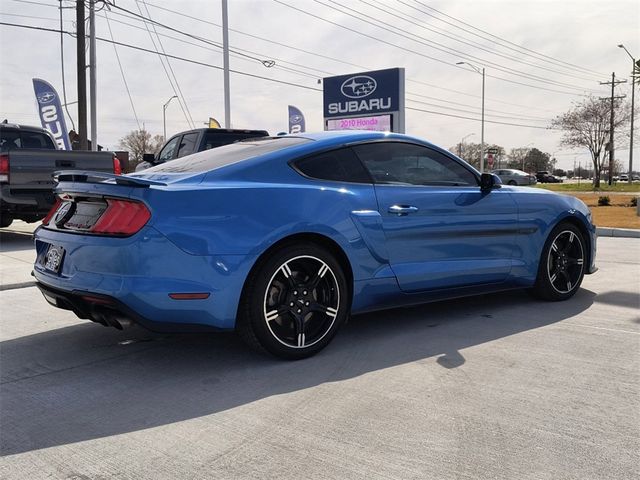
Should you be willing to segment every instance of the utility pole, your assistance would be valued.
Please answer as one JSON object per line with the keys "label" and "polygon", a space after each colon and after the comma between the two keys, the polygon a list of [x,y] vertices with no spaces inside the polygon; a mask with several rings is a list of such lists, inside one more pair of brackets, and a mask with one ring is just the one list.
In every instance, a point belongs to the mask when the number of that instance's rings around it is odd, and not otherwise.
{"label": "utility pole", "polygon": [[98,150],[97,134],[97,90],[96,86],[97,80],[96,43],[95,0],[89,0],[90,10],[89,14],[90,28],[90,44],[89,48],[90,68],[90,105],[91,141],[91,150],[96,151]]}
{"label": "utility pole", "polygon": [[637,64],[635,59],[622,43],[617,46],[625,50],[625,51],[632,60],[631,83],[631,112],[630,135],[630,143],[628,175],[628,183],[631,184],[633,180],[633,145],[634,123],[634,97],[636,78],[636,64],[640,68],[640,63]]}
{"label": "utility pole", "polygon": [[77,79],[78,101],[78,131],[80,146],[81,150],[88,150],[87,133],[87,116],[86,93],[86,70],[85,47],[85,0],[77,0],[76,8],[77,48]]}
{"label": "utility pole", "polygon": [[225,128],[231,128],[230,99],[229,72],[229,50],[228,27],[228,15],[227,0],[222,0],[222,14],[223,36],[223,66],[224,88],[224,97],[225,119]]}
{"label": "utility pole", "polygon": [[609,150],[609,167],[608,184],[611,185],[612,183],[613,172],[614,150],[614,123],[615,99],[620,99],[625,97],[621,96],[616,97],[614,94],[614,90],[616,85],[621,83],[625,83],[627,80],[615,80],[615,72],[612,72],[612,78],[611,82],[600,82],[601,85],[611,85],[610,110],[610,138],[608,152]]}

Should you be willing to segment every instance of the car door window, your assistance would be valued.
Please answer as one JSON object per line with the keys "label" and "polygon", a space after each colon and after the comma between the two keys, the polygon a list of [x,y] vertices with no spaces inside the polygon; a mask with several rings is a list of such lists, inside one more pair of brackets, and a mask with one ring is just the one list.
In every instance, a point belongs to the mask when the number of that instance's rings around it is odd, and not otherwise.
{"label": "car door window", "polygon": [[323,153],[302,159],[294,163],[294,168],[304,175],[311,178],[323,180],[336,181],[355,183],[373,183],[367,172],[353,151],[348,148],[343,148]]}
{"label": "car door window", "polygon": [[373,178],[375,182],[381,184],[438,185],[477,186],[477,178],[471,171],[456,161],[436,151],[419,145],[396,142],[378,142],[354,146],[354,150]]}
{"label": "car door window", "polygon": [[183,136],[178,149],[178,153],[177,157],[179,158],[194,153],[196,150],[196,144],[199,134],[200,133],[191,133],[183,135]]}
{"label": "car door window", "polygon": [[173,159],[174,156],[181,138],[182,137],[178,136],[170,140],[165,146],[160,153],[158,157],[158,163],[162,163],[167,161]]}

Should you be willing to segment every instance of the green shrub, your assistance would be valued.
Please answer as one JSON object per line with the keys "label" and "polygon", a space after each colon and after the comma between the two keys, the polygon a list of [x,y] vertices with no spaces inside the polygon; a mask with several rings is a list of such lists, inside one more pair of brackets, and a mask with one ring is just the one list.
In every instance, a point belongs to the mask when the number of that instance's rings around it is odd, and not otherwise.
{"label": "green shrub", "polygon": [[609,206],[610,204],[610,197],[608,196],[600,196],[598,199],[598,206]]}

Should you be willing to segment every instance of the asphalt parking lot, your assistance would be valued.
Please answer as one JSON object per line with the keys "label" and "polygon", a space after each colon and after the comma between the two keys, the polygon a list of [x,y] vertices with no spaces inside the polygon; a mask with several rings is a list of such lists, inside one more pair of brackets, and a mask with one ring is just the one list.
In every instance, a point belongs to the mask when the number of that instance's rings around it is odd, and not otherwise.
{"label": "asphalt parking lot", "polygon": [[597,273],[586,278],[580,291],[568,302],[551,304],[533,300],[524,292],[512,292],[364,315],[351,319],[331,345],[313,359],[287,363],[249,352],[233,334],[159,336],[137,329],[119,331],[76,319],[74,314],[51,308],[28,281],[32,255],[29,235],[17,230],[0,232],[0,279],[11,287],[0,292],[0,450],[0,477],[10,479],[235,479],[623,479],[640,478],[640,238],[600,238]]}

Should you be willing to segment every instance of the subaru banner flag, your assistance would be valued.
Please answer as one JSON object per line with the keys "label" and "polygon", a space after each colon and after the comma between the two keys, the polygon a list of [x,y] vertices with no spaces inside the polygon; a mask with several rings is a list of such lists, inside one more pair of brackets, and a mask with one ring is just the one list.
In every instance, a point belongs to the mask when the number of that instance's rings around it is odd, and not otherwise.
{"label": "subaru banner flag", "polygon": [[71,146],[67,128],[61,103],[58,94],[52,85],[41,79],[33,78],[33,83],[35,94],[37,100],[40,119],[43,127],[51,132],[55,139],[59,149],[71,150]]}
{"label": "subaru banner flag", "polygon": [[301,133],[305,132],[305,120],[303,115],[301,111],[297,107],[289,105],[288,107],[289,121],[289,133]]}

